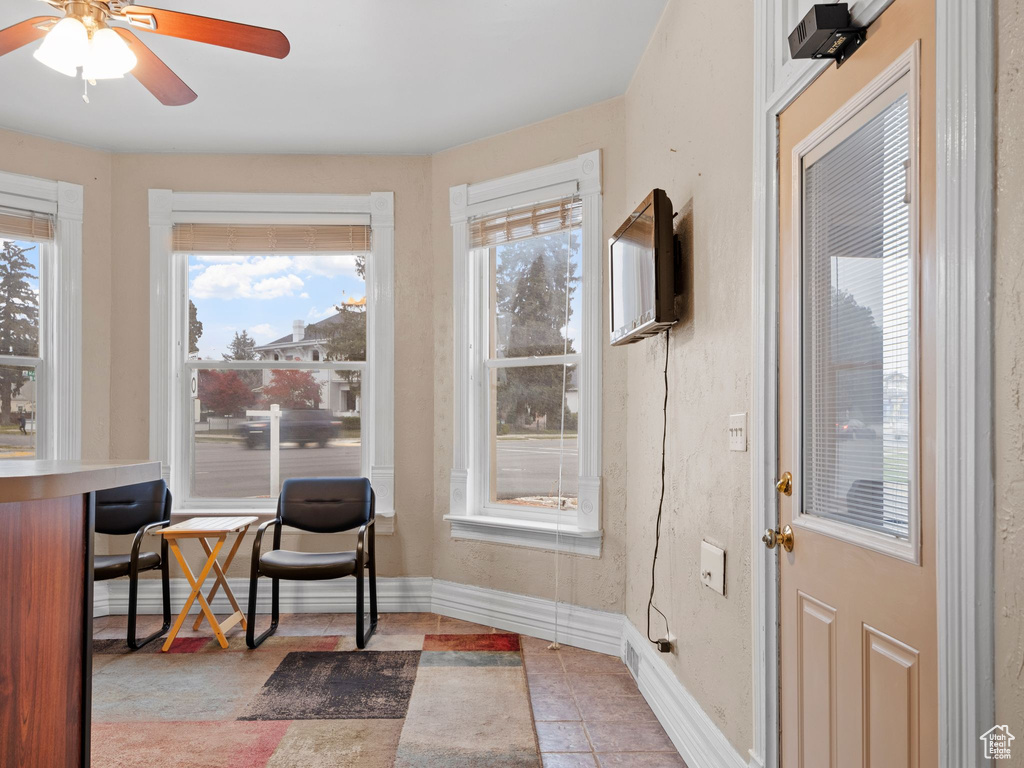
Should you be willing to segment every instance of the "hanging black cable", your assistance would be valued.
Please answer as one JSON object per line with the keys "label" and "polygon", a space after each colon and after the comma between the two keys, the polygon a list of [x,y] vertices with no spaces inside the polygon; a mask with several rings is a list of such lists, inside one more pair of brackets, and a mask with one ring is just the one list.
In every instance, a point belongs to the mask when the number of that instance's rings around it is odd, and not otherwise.
{"label": "hanging black cable", "polygon": [[[655,590],[655,576],[657,559],[660,546],[661,526],[665,493],[666,477],[667,408],[669,391],[668,369],[669,363],[669,329],[665,330],[664,396],[663,405],[663,429],[661,457],[661,487],[659,503],[656,521],[655,544],[651,572],[651,585],[647,611],[647,637],[650,642],[656,645],[661,652],[669,652],[671,648],[671,643],[667,636],[669,632],[668,620],[664,613],[654,604]],[[666,637],[656,639],[651,636],[651,612],[653,608],[664,620],[666,625]]]}

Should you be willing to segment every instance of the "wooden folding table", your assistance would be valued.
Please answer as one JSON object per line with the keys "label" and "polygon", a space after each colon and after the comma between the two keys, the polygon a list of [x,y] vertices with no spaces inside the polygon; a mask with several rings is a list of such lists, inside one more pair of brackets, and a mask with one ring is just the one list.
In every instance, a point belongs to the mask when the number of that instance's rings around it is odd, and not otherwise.
{"label": "wooden folding table", "polygon": [[[204,617],[207,619],[221,647],[229,647],[224,632],[239,622],[246,627],[244,615],[231,590],[225,574],[231,563],[249,526],[259,519],[253,516],[233,517],[196,517],[168,527],[154,530],[152,534],[166,537],[170,548],[188,580],[192,590],[162,647],[163,652],[168,651],[185,620],[194,601],[198,599],[202,610],[194,625],[194,629],[198,629]],[[197,578],[192,572],[178,545],[179,539],[198,539],[208,558]],[[235,612],[223,622],[219,622],[211,609],[209,604],[219,588],[223,590]],[[230,533],[237,533],[236,538],[222,566],[217,558]],[[215,582],[206,599],[202,594],[201,589],[212,569],[215,574]],[[212,547],[208,539],[216,539]]]}

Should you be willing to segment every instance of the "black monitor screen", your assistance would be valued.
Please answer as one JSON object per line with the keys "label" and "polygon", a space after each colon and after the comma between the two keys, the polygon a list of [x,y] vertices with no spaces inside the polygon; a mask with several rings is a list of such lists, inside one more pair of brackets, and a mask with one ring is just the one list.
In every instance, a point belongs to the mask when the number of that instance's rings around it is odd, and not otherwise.
{"label": "black monitor screen", "polygon": [[648,206],[613,243],[611,249],[611,304],[613,339],[620,338],[640,326],[654,319],[656,308],[654,221],[654,206]]}

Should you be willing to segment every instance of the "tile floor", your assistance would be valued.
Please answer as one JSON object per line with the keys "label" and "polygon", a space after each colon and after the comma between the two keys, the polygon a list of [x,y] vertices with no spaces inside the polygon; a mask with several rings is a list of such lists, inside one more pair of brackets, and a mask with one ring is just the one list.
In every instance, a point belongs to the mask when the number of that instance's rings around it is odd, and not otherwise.
{"label": "tile floor", "polygon": [[[622,662],[618,658],[567,646],[551,651],[548,641],[521,636],[522,652],[543,768],[686,768]],[[383,614],[367,651],[423,650],[425,635],[492,634],[500,630],[433,614]],[[355,623],[352,615],[324,614],[283,614],[277,634],[266,642],[260,649],[288,650],[289,637],[332,637],[332,650],[355,650]],[[125,636],[126,616],[108,616],[94,620],[94,639],[103,643],[109,654]],[[192,652],[211,653],[221,652],[205,625],[195,632],[188,621],[174,644]],[[228,633],[229,650],[245,651],[243,632],[236,626]],[[139,616],[138,633],[143,636],[160,625],[158,616]],[[101,666],[109,662],[110,656],[95,655],[95,660]],[[142,651],[159,653],[159,640]],[[452,638],[452,648],[458,647],[458,638]]]}

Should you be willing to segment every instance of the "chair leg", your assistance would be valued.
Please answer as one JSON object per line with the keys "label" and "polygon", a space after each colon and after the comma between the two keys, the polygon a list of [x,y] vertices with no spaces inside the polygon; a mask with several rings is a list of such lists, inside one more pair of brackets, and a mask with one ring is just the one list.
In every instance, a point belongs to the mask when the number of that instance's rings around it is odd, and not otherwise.
{"label": "chair leg", "polygon": [[170,591],[170,577],[169,573],[170,569],[168,546],[167,539],[162,536],[161,550],[161,573],[163,605],[163,626],[161,631],[161,635],[170,629],[172,621]]}
{"label": "chair leg", "polygon": [[361,650],[365,648],[370,638],[374,634],[377,625],[375,580],[373,576],[374,570],[371,560],[370,571],[370,590],[371,620],[369,628],[365,630],[364,601],[364,582],[367,577],[363,568],[358,566],[356,576],[356,634],[357,648]]}
{"label": "chair leg", "polygon": [[378,611],[375,562],[375,552],[371,556],[369,564],[369,583],[370,605],[370,614],[371,622],[367,640],[373,635],[377,627],[378,621]]}
{"label": "chair leg", "polygon": [[272,579],[272,600],[271,623],[268,629],[257,637],[255,633],[256,613],[259,576],[254,566],[250,581],[250,587],[247,611],[246,643],[249,649],[255,649],[268,637],[276,631],[279,621],[279,579]]}
{"label": "chair leg", "polygon": [[130,574],[129,605],[127,643],[132,652],[138,650],[160,637],[167,631],[170,625],[170,612],[169,579],[166,560],[164,560],[164,571],[162,575],[163,584],[164,612],[164,622],[162,628],[139,641],[136,635],[138,588],[138,572],[134,568]]}

